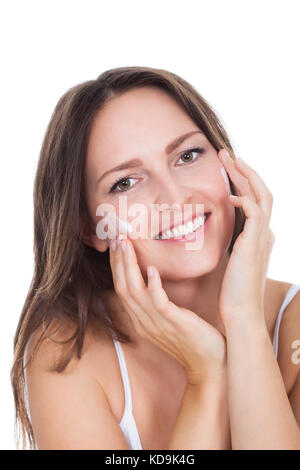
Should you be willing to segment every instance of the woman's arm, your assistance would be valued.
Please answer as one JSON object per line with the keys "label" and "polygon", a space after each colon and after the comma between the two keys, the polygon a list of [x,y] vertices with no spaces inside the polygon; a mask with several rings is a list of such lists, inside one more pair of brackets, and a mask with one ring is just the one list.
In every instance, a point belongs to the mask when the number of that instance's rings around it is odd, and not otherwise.
{"label": "woman's arm", "polygon": [[[292,410],[281,374],[267,329],[264,323],[246,322],[245,318],[252,317],[247,315],[240,318],[236,315],[227,327],[226,335],[227,339],[228,396],[230,422],[231,426],[232,449],[261,449],[300,450],[300,430]],[[258,317],[253,314],[253,318]]]}
{"label": "woman's arm", "polygon": [[264,305],[266,278],[270,256],[275,238],[269,226],[273,202],[273,196],[258,173],[240,159],[233,160],[225,157],[223,163],[240,195],[228,198],[234,206],[242,208],[246,218],[243,230],[236,240],[225,272],[219,297],[219,311],[226,330],[227,349],[228,385],[229,413],[231,426],[232,449],[300,449],[300,430],[290,405],[278,364],[275,357],[265,322]]}
{"label": "woman's arm", "polygon": [[228,412],[227,393],[227,385],[226,370],[224,367],[224,373],[219,377],[214,380],[210,380],[198,385],[187,385],[176,421],[174,429],[168,446],[168,450],[199,449],[231,449],[230,428]]}

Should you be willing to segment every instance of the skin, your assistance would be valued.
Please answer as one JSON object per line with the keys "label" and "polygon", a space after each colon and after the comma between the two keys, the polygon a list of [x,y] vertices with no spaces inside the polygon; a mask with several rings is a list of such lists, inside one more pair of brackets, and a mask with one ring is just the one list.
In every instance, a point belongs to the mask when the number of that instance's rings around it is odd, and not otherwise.
{"label": "skin", "polygon": [[[146,267],[151,264],[156,266],[163,280],[164,288],[169,298],[176,304],[193,311],[225,334],[224,327],[218,313],[218,296],[229,256],[227,250],[232,237],[234,226],[234,209],[227,197],[227,189],[221,169],[224,165],[218,157],[218,153],[203,134],[196,134],[185,141],[167,157],[164,152],[165,146],[175,138],[187,132],[199,129],[191,119],[174,100],[160,90],[148,87],[129,91],[108,104],[104,111],[100,112],[96,118],[91,132],[86,159],[86,171],[87,203],[91,217],[96,225],[99,220],[95,215],[97,206],[101,203],[109,203],[114,205],[118,216],[118,196],[127,196],[128,213],[132,204],[141,203],[148,208],[148,214],[144,219],[144,226],[149,228],[149,239],[131,239],[142,274],[146,278]],[[186,251],[181,244],[165,244],[150,239],[150,205],[166,203],[171,207],[176,203],[182,208],[185,204],[191,204],[193,208],[200,203],[204,204],[205,211],[212,212],[210,232],[205,237],[205,246],[199,251]],[[137,155],[144,161],[144,167],[125,170],[108,176],[96,185],[98,178],[111,168]],[[116,178],[132,175],[132,179],[128,181],[131,189],[113,194],[107,194]],[[103,252],[108,248],[107,240],[100,240],[94,233],[85,239],[86,243]],[[191,154],[190,160],[194,159],[194,163],[186,163],[180,156],[188,149],[196,146],[203,147],[205,151],[204,155]],[[119,318],[121,323],[125,323],[137,342],[142,341],[128,322],[123,318]],[[127,221],[131,221],[133,217],[128,216]],[[179,219],[176,213],[175,221]]]}
{"label": "skin", "polygon": [[[142,158],[145,166],[121,172],[120,177],[131,176],[136,178],[133,189],[126,192],[128,206],[139,202],[150,208],[150,204],[165,203],[178,205],[203,203],[206,211],[212,212],[209,230],[206,234],[203,248],[198,251],[185,251],[182,244],[165,244],[149,239],[126,240],[125,244],[133,247],[141,274],[146,280],[146,267],[153,264],[161,278],[164,290],[171,302],[195,313],[226,336],[227,350],[227,370],[229,414],[233,449],[300,449],[300,431],[294,415],[299,414],[299,406],[293,397],[294,414],[289,401],[267,329],[264,316],[264,300],[267,268],[275,237],[269,227],[273,198],[260,176],[246,163],[224,158],[224,152],[217,152],[203,135],[195,135],[179,147],[168,158],[164,153],[165,146],[176,137],[198,128],[171,98],[159,90],[146,88],[128,92],[107,105],[94,122],[89,143],[86,165],[87,202],[90,214],[96,224],[96,207],[102,202],[112,203],[117,209],[118,195],[107,194],[113,182],[112,176],[107,177],[97,186],[96,181],[108,169],[136,155]],[[139,346],[158,358],[162,357],[162,350],[137,334],[132,324],[119,306],[117,297],[108,299],[120,324],[124,324]],[[232,237],[234,225],[234,206],[242,208],[247,218],[244,231],[239,235],[230,258],[227,250]],[[193,164],[176,165],[181,154],[196,145],[206,150]],[[100,251],[108,249],[108,240],[99,240],[95,234],[88,234],[84,241]],[[231,200],[221,170],[223,166],[238,190],[239,197]],[[229,448],[224,436],[228,430],[226,416],[222,416],[224,427],[216,448]],[[138,278],[137,272],[131,279],[134,285]],[[183,430],[187,414],[183,413]],[[150,226],[147,216],[143,221]],[[210,416],[205,421],[213,422]],[[118,267],[122,262],[119,255]]]}

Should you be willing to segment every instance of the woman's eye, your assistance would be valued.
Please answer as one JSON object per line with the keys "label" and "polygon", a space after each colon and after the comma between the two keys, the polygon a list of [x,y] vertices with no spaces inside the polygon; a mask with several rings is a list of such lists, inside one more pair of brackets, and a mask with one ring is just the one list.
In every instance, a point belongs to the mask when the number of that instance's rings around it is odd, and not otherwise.
{"label": "woman's eye", "polygon": [[[124,192],[131,188],[132,186],[128,184],[126,184],[126,181],[128,181],[132,179],[136,179],[137,180],[136,178],[128,177],[124,177],[120,179],[113,184],[109,191],[109,193],[120,192]],[[120,187],[119,185],[125,184],[126,185]]]}
{"label": "woman's eye", "polygon": [[[190,155],[194,153],[199,154],[203,154],[205,150],[202,148],[192,148],[194,149],[189,149],[182,154],[180,155],[179,159],[180,159],[188,155]],[[188,160],[186,158],[183,162],[192,163],[200,157],[198,155],[196,158]],[[180,166],[182,166],[181,164]]]}

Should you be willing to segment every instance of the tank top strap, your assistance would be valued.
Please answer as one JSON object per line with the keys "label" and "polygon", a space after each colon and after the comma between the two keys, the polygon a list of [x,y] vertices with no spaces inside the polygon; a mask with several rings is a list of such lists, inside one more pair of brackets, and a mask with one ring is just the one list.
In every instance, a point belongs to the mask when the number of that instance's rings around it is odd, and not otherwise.
{"label": "tank top strap", "polygon": [[280,308],[279,313],[277,317],[274,334],[273,342],[273,346],[275,353],[277,359],[278,353],[278,347],[279,329],[282,316],[284,311],[287,306],[291,301],[299,290],[300,289],[300,285],[296,284],[292,284],[289,289],[284,299]]}
{"label": "tank top strap", "polygon": [[132,413],[132,400],[130,384],[125,358],[124,354],[123,349],[120,343],[114,336],[113,332],[109,327],[118,357],[121,373],[125,395],[125,403],[124,414],[129,412]]}

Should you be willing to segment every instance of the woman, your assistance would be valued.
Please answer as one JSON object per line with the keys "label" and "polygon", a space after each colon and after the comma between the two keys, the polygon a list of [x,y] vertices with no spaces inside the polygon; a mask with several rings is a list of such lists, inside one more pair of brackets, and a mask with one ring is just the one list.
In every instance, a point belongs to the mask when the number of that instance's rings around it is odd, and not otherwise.
{"label": "woman", "polygon": [[[28,437],[31,448],[46,449],[300,449],[300,399],[299,362],[294,354],[300,338],[300,286],[266,277],[274,237],[269,227],[273,197],[261,178],[250,166],[236,158],[228,137],[214,111],[192,86],[172,72],[144,67],[124,67],[104,72],[99,78],[74,86],[59,100],[48,127],[41,151],[34,188],[35,272],[16,332],[14,345],[15,355],[11,375],[16,407],[16,418],[21,424],[23,442]],[[105,237],[103,212],[98,210],[108,206],[118,224],[109,219],[108,226],[115,228]],[[136,222],[136,207],[143,207],[139,220],[141,237]],[[192,209],[188,217],[181,218],[185,205]],[[120,209],[121,197],[126,203],[125,211]],[[278,332],[283,310],[285,314]]]}

